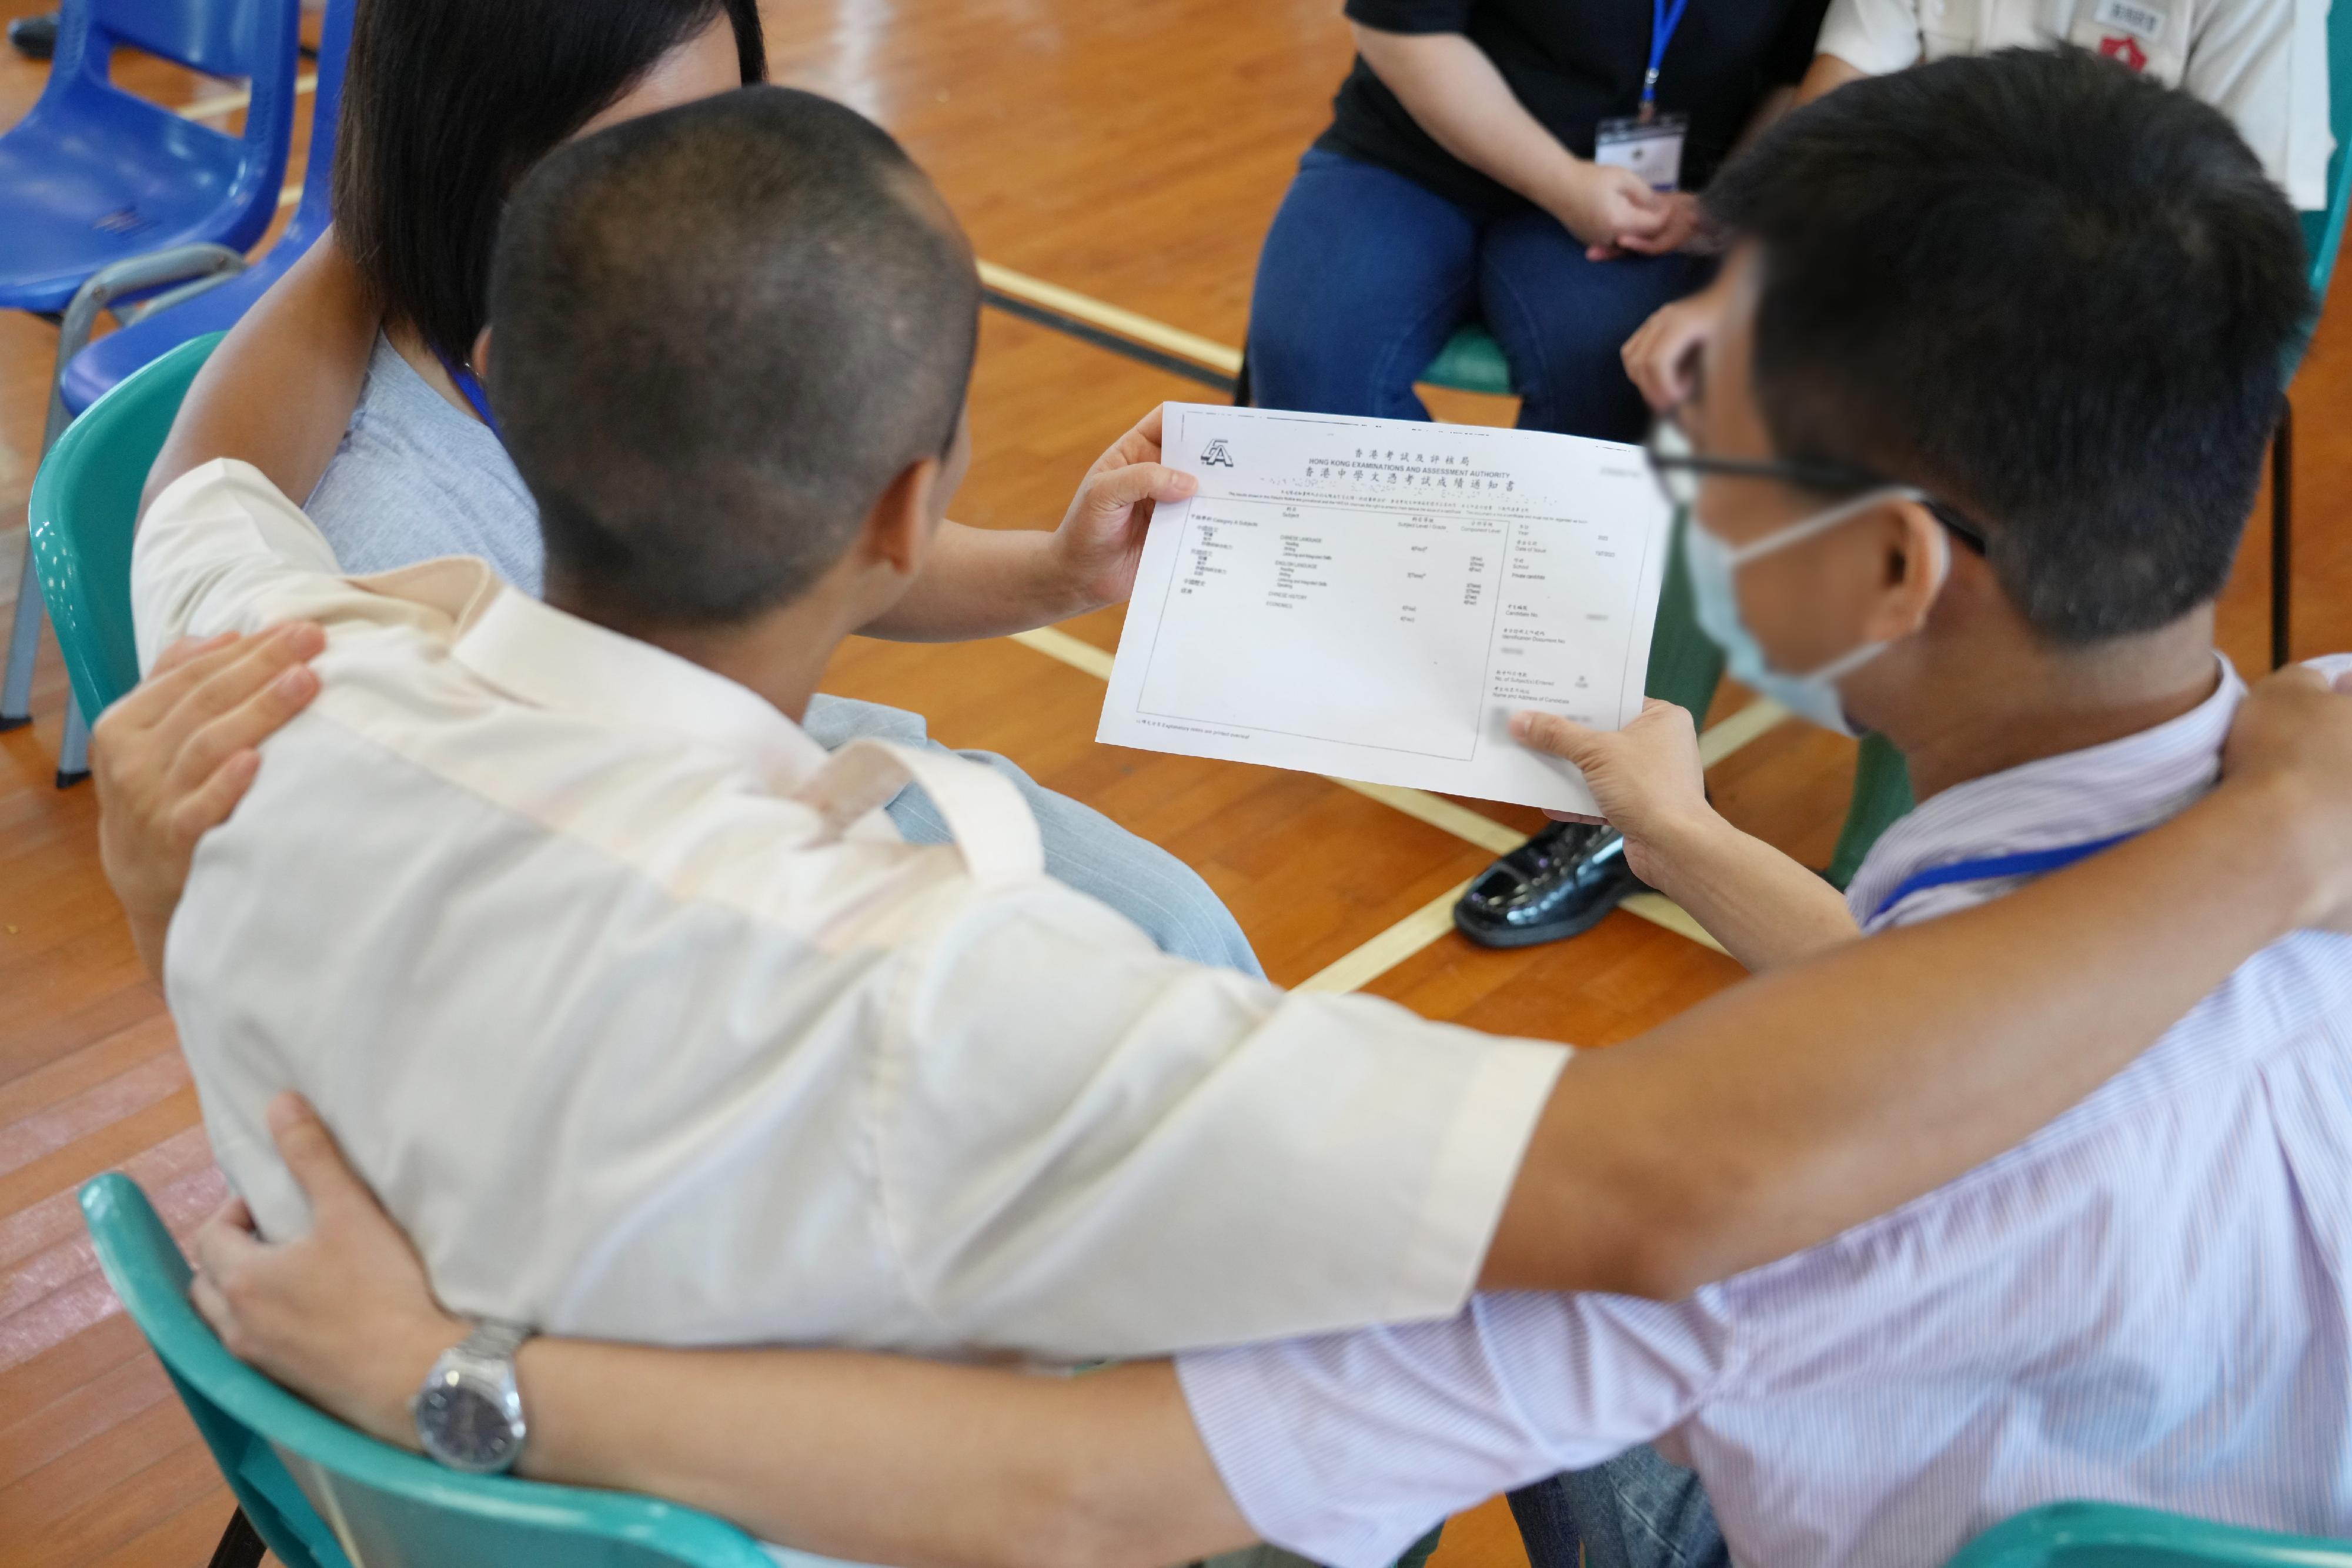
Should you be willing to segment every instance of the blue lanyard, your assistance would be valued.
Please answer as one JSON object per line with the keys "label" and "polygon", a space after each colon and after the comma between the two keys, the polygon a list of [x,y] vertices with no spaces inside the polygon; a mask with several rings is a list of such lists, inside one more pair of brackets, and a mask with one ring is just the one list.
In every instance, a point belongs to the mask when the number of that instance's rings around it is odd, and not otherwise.
{"label": "blue lanyard", "polygon": [[1642,92],[1642,114],[1645,120],[1654,113],[1656,87],[1667,49],[1687,7],[1687,0],[1653,0],[1654,23],[1651,50]]}
{"label": "blue lanyard", "polygon": [[491,411],[486,390],[478,376],[467,367],[436,350],[436,356],[453,382],[465,396],[485,425],[503,442],[502,434]]}
{"label": "blue lanyard", "polygon": [[2089,842],[1957,862],[1919,872],[1902,882],[1880,902],[1868,919],[1874,922],[1912,894],[1931,888],[1959,883],[2042,874],[2067,867],[2138,835],[2137,830]]}

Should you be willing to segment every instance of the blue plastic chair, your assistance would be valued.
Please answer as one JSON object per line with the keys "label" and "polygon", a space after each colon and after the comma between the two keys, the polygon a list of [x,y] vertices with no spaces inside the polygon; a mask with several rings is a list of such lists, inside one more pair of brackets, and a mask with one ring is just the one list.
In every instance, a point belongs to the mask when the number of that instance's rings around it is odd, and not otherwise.
{"label": "blue plastic chair", "polygon": [[[59,371],[85,343],[95,310],[201,273],[242,269],[244,248],[257,241],[276,214],[294,110],[299,0],[65,0],[50,78],[32,110],[0,138],[0,308],[81,316],[79,333],[61,332]],[[184,118],[114,87],[107,76],[115,47],[133,47],[213,76],[247,78],[252,90],[243,133],[235,137]],[[26,723],[40,619],[37,597],[19,593],[5,677],[0,679],[0,730]],[[96,274],[126,261],[134,264],[104,299],[77,299]],[[44,452],[63,428],[64,412],[53,398]],[[76,715],[68,720],[69,741],[80,738]]]}
{"label": "blue plastic chair", "polygon": [[1948,1568],[2352,1568],[2352,1544],[2244,1529],[2156,1511],[2095,1502],[2074,1501],[2047,1505],[2017,1515],[1980,1535],[1948,1562]]}
{"label": "blue plastic chair", "polygon": [[318,53],[311,139],[299,203],[288,225],[268,251],[242,272],[215,276],[201,291],[144,316],[78,352],[65,368],[56,389],[68,415],[79,415],[125,377],[183,342],[232,327],[254,303],[311,246],[331,222],[331,172],[341,89],[356,0],[330,0],[322,22]]}
{"label": "blue plastic chair", "polygon": [[188,1301],[190,1268],[142,1191],[125,1175],[110,1172],[85,1184],[79,1198],[101,1270],[167,1373],[258,1538],[236,1562],[257,1563],[262,1542],[289,1568],[774,1568],[778,1558],[815,1568],[827,1561],[792,1552],[772,1556],[741,1531],[715,1518],[656,1499],[459,1473],[362,1436],[283,1389],[228,1354]]}

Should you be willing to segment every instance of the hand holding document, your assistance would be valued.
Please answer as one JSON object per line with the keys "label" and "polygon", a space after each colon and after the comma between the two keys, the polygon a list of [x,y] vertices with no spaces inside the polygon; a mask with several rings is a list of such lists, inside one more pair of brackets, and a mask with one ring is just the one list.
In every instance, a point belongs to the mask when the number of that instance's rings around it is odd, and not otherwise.
{"label": "hand holding document", "polygon": [[1594,803],[1572,766],[1524,748],[1507,734],[1512,713],[1533,709],[1612,729],[1639,715],[1672,515],[1636,447],[1544,433],[1177,403],[1166,406],[1163,460],[1202,482],[1190,501],[1160,505],[1150,530],[1097,737],[1105,743],[1265,765],[1590,813]]}

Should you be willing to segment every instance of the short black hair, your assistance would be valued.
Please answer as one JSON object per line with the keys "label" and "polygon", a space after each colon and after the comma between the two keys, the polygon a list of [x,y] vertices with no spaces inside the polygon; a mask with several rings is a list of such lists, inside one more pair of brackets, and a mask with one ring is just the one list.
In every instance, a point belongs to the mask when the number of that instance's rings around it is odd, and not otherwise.
{"label": "short black hair", "polygon": [[1717,219],[1758,244],[1763,277],[1755,321],[1753,389],[1782,455],[1863,466],[1927,489],[1983,523],[2002,587],[2041,635],[2073,644],[2155,629],[2216,597],[2229,574],[2282,397],[2284,361],[2312,312],[2297,215],[2226,118],[2208,105],[2077,48],[1952,58],[1845,86],[1786,118],[1717,178],[1705,198]]}
{"label": "short black hair", "polygon": [[633,631],[731,624],[791,600],[837,560],[877,500],[908,464],[946,452],[957,433],[976,346],[981,288],[971,254],[938,193],[887,132],[846,107],[807,92],[766,86],[741,89],[614,126],[559,150],[525,179],[509,204],[493,269],[489,398],[512,455],[539,506],[551,594],[608,625]]}
{"label": "short black hair", "polygon": [[667,55],[724,16],[731,23],[744,83],[766,80],[765,47],[757,0],[358,0],[336,134],[332,199],[337,235],[387,319],[412,327],[432,350],[463,364],[484,324],[490,261],[499,210],[514,184],[533,164],[619,98]]}

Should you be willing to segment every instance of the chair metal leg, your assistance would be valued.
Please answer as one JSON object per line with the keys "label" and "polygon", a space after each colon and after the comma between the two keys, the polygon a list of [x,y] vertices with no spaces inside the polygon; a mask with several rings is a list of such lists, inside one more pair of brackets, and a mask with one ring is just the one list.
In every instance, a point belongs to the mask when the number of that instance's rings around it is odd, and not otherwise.
{"label": "chair metal leg", "polygon": [[2291,659],[2293,434],[2293,406],[2290,399],[2284,398],[2272,447],[2272,477],[2271,648],[2273,669],[2282,667]]}
{"label": "chair metal leg", "polygon": [[78,696],[69,695],[56,780],[56,787],[62,790],[89,778],[89,730],[79,705]]}
{"label": "chair metal leg", "polygon": [[0,731],[19,727],[30,722],[30,696],[39,637],[45,616],[45,606],[35,580],[35,561],[28,530],[12,622],[4,681],[0,681]]}
{"label": "chair metal leg", "polygon": [[[59,333],[47,421],[40,450],[44,459],[72,419],[61,395],[65,369],[90,341],[100,312],[110,311],[123,297],[181,284],[149,302],[149,308],[163,307],[228,280],[247,267],[242,255],[219,245],[198,244],[133,257],[102,269],[84,283],[58,320]],[[11,625],[5,676],[0,676],[0,732],[23,726],[30,720],[29,704],[45,607],[36,579],[36,564],[29,531]],[[58,774],[61,788],[86,775],[87,732],[77,709],[70,708]]]}
{"label": "chair metal leg", "polygon": [[234,1514],[210,1562],[208,1568],[257,1568],[267,1551],[267,1545],[240,1507]]}

